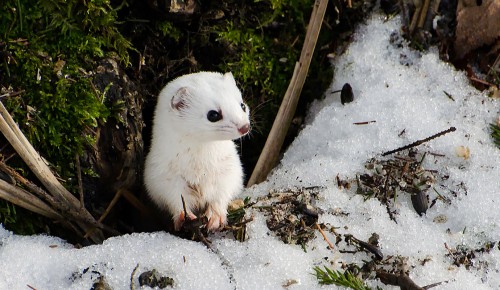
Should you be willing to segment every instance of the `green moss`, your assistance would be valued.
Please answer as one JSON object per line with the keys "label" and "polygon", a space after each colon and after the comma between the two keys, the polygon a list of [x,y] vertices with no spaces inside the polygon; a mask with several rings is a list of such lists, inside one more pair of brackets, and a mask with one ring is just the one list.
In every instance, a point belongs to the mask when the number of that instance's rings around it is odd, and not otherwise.
{"label": "green moss", "polygon": [[85,1],[73,0],[4,0],[0,9],[0,69],[0,78],[3,90],[24,92],[14,97],[7,97],[2,100],[28,139],[64,180],[74,180],[75,171],[73,162],[76,155],[81,155],[85,147],[94,143],[95,128],[110,115],[110,110],[106,107],[105,92],[98,92],[92,84],[92,70],[97,67],[96,62],[99,58],[115,54],[125,65],[129,64],[129,53],[132,45],[118,32],[117,8],[112,7],[109,0],[89,0]]}
{"label": "green moss", "polygon": [[173,23],[169,21],[162,21],[157,23],[157,28],[165,38],[165,36],[171,37],[174,41],[178,42],[181,37],[182,34],[180,30],[176,27],[175,27]]}
{"label": "green moss", "polygon": [[[251,107],[258,108],[258,118],[260,122],[254,123],[254,133],[265,136],[269,130],[282,98],[287,88],[294,69],[295,63],[299,58],[307,25],[306,21],[310,14],[314,1],[310,0],[298,0],[292,1],[273,0],[269,1],[256,1],[238,10],[240,14],[213,28],[217,33],[217,41],[225,47],[227,52],[222,62],[218,66],[220,71],[231,71],[238,81]],[[260,106],[265,102],[265,108]]]}
{"label": "green moss", "polygon": [[102,0],[79,1],[75,0],[38,0],[34,6],[31,0],[7,0],[0,13],[0,28],[6,41],[2,45],[1,49],[7,57],[3,59],[3,69],[1,73],[3,82],[15,90],[25,90],[24,94],[3,100],[28,138],[42,154],[60,170],[63,176],[69,173],[68,160],[74,160],[75,154],[81,154],[85,145],[93,142],[93,129],[110,114],[104,103],[104,94],[96,90],[92,84],[92,75],[87,72],[95,68],[95,59],[114,51],[124,63],[129,63],[127,50],[132,46],[117,30],[117,10],[111,7],[110,1]]}

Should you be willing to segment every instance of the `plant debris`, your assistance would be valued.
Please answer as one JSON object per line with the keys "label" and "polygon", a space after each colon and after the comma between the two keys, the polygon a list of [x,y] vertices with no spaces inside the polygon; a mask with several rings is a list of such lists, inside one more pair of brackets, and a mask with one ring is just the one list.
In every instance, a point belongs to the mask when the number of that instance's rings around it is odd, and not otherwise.
{"label": "plant debris", "polygon": [[[409,276],[411,267],[407,264],[408,258],[400,256],[391,256],[385,260],[373,261],[365,261],[364,265],[360,267],[354,263],[350,264],[342,264],[341,268],[344,272],[340,270],[333,270],[325,266],[321,267],[317,266],[313,268],[314,272],[319,284],[326,285],[335,285],[347,287],[353,289],[367,290],[372,289],[366,285],[365,280],[376,278],[386,285],[400,286],[400,289],[415,290],[429,289],[444,283],[438,282],[422,287],[418,286]],[[378,287],[375,289],[382,289]]]}
{"label": "plant debris", "polygon": [[90,289],[93,290],[108,290],[112,289],[110,285],[107,282],[104,276],[99,269],[103,267],[107,268],[107,265],[99,264],[94,264],[91,266],[87,267],[80,271],[76,271],[72,273],[72,275],[68,279],[73,282],[84,278],[89,276],[93,283]]}
{"label": "plant debris", "polygon": [[109,285],[103,276],[100,276],[97,280],[92,286],[90,289],[91,290],[112,290],[111,286]]}
{"label": "plant debris", "polygon": [[245,220],[246,209],[256,203],[250,202],[250,198],[247,197],[243,200],[239,199],[231,202],[228,207],[228,212],[227,216],[228,224],[225,228],[227,230],[231,230],[236,240],[241,242],[245,241],[246,237],[246,223],[253,221],[253,216]]}
{"label": "plant debris", "polygon": [[448,254],[445,255],[452,260],[452,264],[456,266],[464,266],[468,271],[472,268],[477,270],[482,269],[488,269],[488,263],[485,261],[478,260],[477,254],[485,253],[489,253],[493,248],[494,250],[496,243],[499,250],[500,250],[500,242],[488,242],[480,248],[476,249],[470,249],[463,245],[459,245],[455,248],[450,248],[445,244],[446,249],[448,250]]}
{"label": "plant debris", "polygon": [[167,287],[173,287],[174,285],[174,280],[173,278],[161,275],[156,269],[152,269],[154,270],[143,272],[139,277],[139,283],[141,287],[145,285],[150,287],[153,288],[158,287],[159,289],[163,289]]}
{"label": "plant debris", "polygon": [[320,189],[319,187],[304,188],[281,190],[273,190],[266,196],[258,200],[263,204],[257,207],[265,212],[267,227],[279,237],[284,242],[288,244],[299,244],[304,246],[307,242],[315,237],[316,224],[321,210],[314,206],[316,198]]}
{"label": "plant debris", "polygon": [[413,206],[416,212],[420,215],[424,214],[428,208],[428,198],[426,191],[434,185],[437,172],[423,168],[422,163],[426,154],[421,155],[415,150],[410,150],[407,156],[400,156],[398,155],[391,159],[385,160],[377,160],[373,158],[366,163],[365,167],[369,172],[360,175],[358,179],[358,186],[357,193],[365,196],[365,198],[375,197],[382,203],[386,205],[389,215],[393,221],[396,221],[395,216],[396,211],[393,207],[393,204],[397,198],[399,192],[404,192],[410,194]]}
{"label": "plant debris", "polygon": [[383,258],[383,254],[378,245],[379,235],[375,233],[373,233],[368,242],[363,242],[365,241],[360,240],[349,234],[345,235],[346,242],[350,243],[353,242],[359,246],[361,248],[375,255],[376,259],[378,260],[382,260]]}

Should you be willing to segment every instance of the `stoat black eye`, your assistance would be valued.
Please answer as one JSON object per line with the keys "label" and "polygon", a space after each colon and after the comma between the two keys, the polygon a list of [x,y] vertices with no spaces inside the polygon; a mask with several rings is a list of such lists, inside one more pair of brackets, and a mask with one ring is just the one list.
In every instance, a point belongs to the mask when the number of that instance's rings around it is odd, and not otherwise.
{"label": "stoat black eye", "polygon": [[207,113],[207,119],[211,122],[216,122],[222,119],[222,114],[220,112],[213,110],[212,110]]}
{"label": "stoat black eye", "polygon": [[246,105],[243,103],[240,104],[240,105],[244,113],[245,111],[246,113]]}

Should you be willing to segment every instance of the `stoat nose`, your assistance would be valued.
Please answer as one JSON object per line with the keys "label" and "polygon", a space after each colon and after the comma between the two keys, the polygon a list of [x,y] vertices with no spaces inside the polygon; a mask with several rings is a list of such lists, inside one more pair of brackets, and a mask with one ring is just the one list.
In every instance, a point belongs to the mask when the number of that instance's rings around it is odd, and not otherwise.
{"label": "stoat nose", "polygon": [[242,135],[244,135],[248,133],[250,129],[250,125],[248,123],[243,126],[239,128],[238,127],[238,132]]}

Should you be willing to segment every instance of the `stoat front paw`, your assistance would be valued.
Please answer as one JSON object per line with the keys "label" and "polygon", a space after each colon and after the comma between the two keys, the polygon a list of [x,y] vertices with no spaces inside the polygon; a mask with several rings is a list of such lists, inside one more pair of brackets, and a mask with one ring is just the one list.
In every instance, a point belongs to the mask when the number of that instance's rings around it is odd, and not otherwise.
{"label": "stoat front paw", "polygon": [[[174,216],[174,227],[175,231],[179,231],[184,223],[186,219],[185,213],[186,212],[182,211],[178,215]],[[187,213],[187,217],[189,220],[193,220],[197,218],[192,212],[188,211]]]}
{"label": "stoat front paw", "polygon": [[206,215],[208,218],[208,222],[206,226],[207,230],[212,231],[214,231],[222,229],[227,223],[226,211],[218,211],[211,207],[210,206],[206,213]]}

